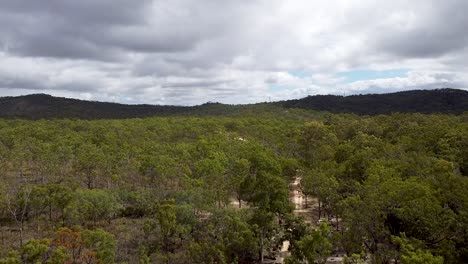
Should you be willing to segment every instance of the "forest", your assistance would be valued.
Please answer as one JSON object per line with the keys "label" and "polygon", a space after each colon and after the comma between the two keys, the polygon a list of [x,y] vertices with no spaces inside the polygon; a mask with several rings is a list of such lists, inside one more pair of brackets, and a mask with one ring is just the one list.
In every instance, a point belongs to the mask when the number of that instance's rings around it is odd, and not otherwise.
{"label": "forest", "polygon": [[[468,263],[468,115],[405,113],[372,116],[281,108],[267,105],[253,112],[213,116],[174,115],[169,117],[88,120],[72,119],[36,120],[0,119],[0,264],[27,263],[174,263],[273,263],[287,240],[288,244],[283,263],[325,263],[333,255],[342,255],[345,263]],[[291,198],[292,188],[304,198],[307,214],[298,214]]]}

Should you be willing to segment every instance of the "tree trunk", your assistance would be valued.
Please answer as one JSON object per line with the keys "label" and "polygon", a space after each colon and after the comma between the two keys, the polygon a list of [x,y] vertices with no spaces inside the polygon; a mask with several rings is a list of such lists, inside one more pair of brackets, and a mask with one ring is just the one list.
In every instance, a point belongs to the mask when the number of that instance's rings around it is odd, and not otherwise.
{"label": "tree trunk", "polygon": [[260,243],[260,251],[259,254],[260,252],[259,256],[260,254],[259,258],[260,256],[260,262],[263,263],[264,259],[264,255],[263,251],[264,247],[264,232],[262,229],[262,233]]}
{"label": "tree trunk", "polygon": [[318,201],[318,207],[319,211],[318,209],[319,216],[319,219],[321,219],[321,202],[319,198]]}
{"label": "tree trunk", "polygon": [[66,226],[65,225],[66,218],[65,215],[65,210],[63,207],[61,210],[62,227]]}
{"label": "tree trunk", "polygon": [[23,219],[21,219],[20,224],[20,248],[24,247],[23,246],[23,234],[24,224]]}
{"label": "tree trunk", "polygon": [[166,260],[166,264],[169,264],[168,253],[168,239],[167,235],[164,235],[164,240],[163,238],[164,242],[163,241],[164,245],[164,248]]}
{"label": "tree trunk", "polygon": [[88,188],[88,189],[92,189],[92,182],[91,177],[88,176],[87,179],[86,184]]}
{"label": "tree trunk", "polygon": [[338,218],[339,220],[338,214],[335,215],[336,221],[336,231],[340,230],[339,229],[339,222]]}

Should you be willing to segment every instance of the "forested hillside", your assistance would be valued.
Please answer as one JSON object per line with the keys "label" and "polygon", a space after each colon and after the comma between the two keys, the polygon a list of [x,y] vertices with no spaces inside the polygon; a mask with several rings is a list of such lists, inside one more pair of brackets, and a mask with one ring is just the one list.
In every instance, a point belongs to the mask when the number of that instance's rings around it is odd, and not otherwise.
{"label": "forested hillside", "polygon": [[178,114],[187,111],[189,108],[182,107],[147,105],[127,105],[114,103],[98,102],[56,97],[45,94],[34,94],[25,96],[9,97],[0,98],[0,117],[7,118],[23,118],[30,119],[53,118],[72,118],[91,119],[120,118],[145,117],[156,115]]}
{"label": "forested hillside", "polygon": [[[276,257],[285,241],[289,242],[287,263],[322,263],[333,254],[344,254],[347,263],[360,263],[365,260],[377,263],[468,263],[468,115],[404,114],[365,116],[308,112],[294,109],[267,108],[262,111],[248,115],[203,117],[181,116],[110,120],[0,120],[0,263],[255,263]],[[290,197],[292,182],[299,182],[299,192],[307,199],[311,214],[297,215]]]}
{"label": "forested hillside", "polygon": [[247,105],[229,105],[217,103],[207,103],[202,105],[189,107],[161,105],[129,105],[113,103],[89,101],[57,97],[44,94],[36,94],[14,97],[0,97],[0,118],[51,119],[55,118],[86,119],[107,119],[112,118],[116,119],[160,116],[239,116],[252,115],[256,112],[270,112],[282,108],[294,108],[319,111],[325,111],[335,113],[353,113],[361,115],[371,115],[397,113],[441,113],[460,114],[468,110],[468,91],[452,89],[440,89],[436,90],[418,90],[384,94],[355,95],[349,96],[320,95],[310,96],[302,99],[268,103],[262,103]]}
{"label": "forested hillside", "polygon": [[328,95],[310,96],[302,99],[279,102],[280,105],[289,108],[294,108],[311,109],[321,111],[327,111],[335,113],[354,113],[363,115],[389,114],[398,112],[403,113],[446,113],[459,114],[468,111],[468,90],[447,89],[425,90],[417,90],[383,94],[372,94],[341,96]]}

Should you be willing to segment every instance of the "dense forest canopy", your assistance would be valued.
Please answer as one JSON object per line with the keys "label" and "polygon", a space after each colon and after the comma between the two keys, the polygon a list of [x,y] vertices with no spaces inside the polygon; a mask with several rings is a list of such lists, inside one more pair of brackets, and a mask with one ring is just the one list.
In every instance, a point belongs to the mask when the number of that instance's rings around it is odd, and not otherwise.
{"label": "dense forest canopy", "polygon": [[[79,120],[0,120],[0,220],[1,226],[0,263],[257,263],[277,255],[284,241],[290,242],[287,263],[324,263],[329,256],[341,252],[348,263],[360,263],[365,260],[375,263],[467,263],[468,256],[468,115],[402,113],[389,115],[364,116],[315,112],[266,105],[261,111],[254,112],[250,109],[226,116],[178,116],[125,119]],[[315,209],[311,215],[297,215],[290,200],[291,186],[299,180],[298,187]]]}

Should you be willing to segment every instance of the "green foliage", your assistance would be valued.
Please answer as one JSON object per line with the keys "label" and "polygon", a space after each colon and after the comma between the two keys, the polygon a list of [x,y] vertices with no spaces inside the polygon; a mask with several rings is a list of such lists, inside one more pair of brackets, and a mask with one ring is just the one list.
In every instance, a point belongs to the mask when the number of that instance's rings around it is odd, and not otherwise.
{"label": "green foliage", "polygon": [[253,186],[254,186],[252,192],[248,201],[255,205],[261,210],[274,213],[282,214],[287,213],[290,209],[288,197],[288,192],[287,185],[284,179],[280,177],[267,173],[260,172],[257,176],[254,181]]}
{"label": "green foliage", "polygon": [[192,263],[203,264],[201,263],[214,264],[222,264],[227,263],[221,249],[219,249],[219,246],[214,246],[208,242],[202,241],[204,242],[192,242],[189,246],[189,256]]}
{"label": "green foliage", "polygon": [[74,195],[73,201],[66,209],[67,215],[72,219],[87,220],[91,220],[95,223],[99,220],[109,220],[113,217],[118,213],[120,209],[120,205],[117,200],[113,193],[105,190],[94,189],[92,190],[77,190]]}
{"label": "green foliage", "polygon": [[221,203],[228,204],[229,196],[228,198],[227,181],[225,175],[227,159],[223,153],[213,152],[209,153],[209,157],[199,160],[195,165],[195,175],[202,179],[207,188],[206,194],[211,196],[213,201],[218,203],[218,206],[221,207]]}
{"label": "green foliage", "polygon": [[168,250],[169,238],[175,233],[177,225],[176,218],[176,209],[174,200],[164,200],[158,204],[157,209],[156,217],[159,224],[160,230],[164,240],[164,248],[166,251]]}
{"label": "green foliage", "polygon": [[332,251],[332,244],[329,238],[331,234],[331,227],[326,223],[322,223],[317,230],[312,230],[309,234],[305,235],[302,239],[297,242],[297,246],[291,260],[288,260],[288,263],[300,263],[305,260],[308,263],[326,263],[327,257],[331,255]]}
{"label": "green foliage", "polygon": [[20,264],[21,262],[20,254],[16,251],[14,250],[8,252],[8,256],[0,259],[0,264]]}
{"label": "green foliage", "polygon": [[439,256],[433,256],[429,251],[418,248],[414,246],[406,236],[402,235],[402,237],[393,237],[393,241],[399,246],[400,256],[401,260],[403,264],[440,264],[444,263],[443,257]]}
{"label": "green foliage", "polygon": [[306,165],[311,167],[318,165],[322,161],[327,160],[331,158],[335,155],[335,147],[338,141],[334,133],[329,126],[327,126],[320,122],[314,121],[305,124],[300,137],[299,140],[301,147],[302,152],[302,156]]}
{"label": "green foliage", "polygon": [[301,187],[304,193],[304,194],[313,196],[319,198],[319,219],[321,216],[322,208],[330,212],[336,207],[339,199],[340,198],[338,192],[339,184],[333,174],[330,170],[312,170],[306,174],[301,181]]}
{"label": "green foliage", "polygon": [[350,256],[345,256],[343,260],[344,263],[347,264],[364,264],[365,262],[364,258],[363,258],[362,254],[353,254]]}
{"label": "green foliage", "polygon": [[147,189],[143,188],[140,188],[134,191],[120,190],[117,192],[119,202],[122,203],[122,215],[128,217],[138,217],[149,216],[155,210],[153,200],[155,198],[151,192]]}
{"label": "green foliage", "polygon": [[50,240],[46,239],[33,239],[30,240],[22,246],[19,253],[16,251],[10,251],[7,257],[0,259],[0,263],[5,264],[10,264],[29,263],[34,264],[38,263],[57,264],[61,264],[66,262],[71,259],[71,255],[67,252],[65,248],[61,246],[56,246],[52,244]]}
{"label": "green foliage", "polygon": [[46,257],[44,256],[47,252],[50,245],[50,241],[48,240],[37,240],[33,239],[24,244],[21,250],[21,254],[26,263],[32,263],[32,264],[43,261],[40,261]]}
{"label": "green foliage", "polygon": [[[273,256],[283,240],[290,240],[291,261],[299,262],[308,259],[323,259],[330,250],[346,251],[350,262],[358,262],[369,256],[376,262],[398,260],[412,262],[444,259],[445,263],[468,263],[467,241],[468,213],[468,186],[466,163],[467,116],[400,114],[361,117],[349,114],[314,113],[291,109],[287,111],[266,104],[250,107],[262,111],[247,114],[240,112],[231,117],[182,117],[117,120],[44,120],[38,121],[0,120],[0,224],[2,228],[1,263],[16,263],[18,256],[7,257],[6,253],[12,249],[22,254],[21,241],[28,256],[44,263],[98,263],[98,251],[114,253],[113,262],[136,262],[251,263],[258,261],[266,254]],[[302,178],[298,189],[311,198],[309,206],[316,210],[315,199],[320,200],[320,211],[330,218],[329,222],[335,231],[331,237],[310,229],[315,227],[316,215],[293,212],[289,197],[293,181]],[[204,114],[216,109],[222,113],[224,105],[207,105]],[[100,245],[112,246],[112,239],[116,242],[113,250],[105,251]],[[305,224],[304,220],[314,219],[310,228]],[[41,255],[41,245],[47,248],[47,253]],[[140,245],[146,249],[138,254]]]}
{"label": "green foliage", "polygon": [[96,255],[96,259],[101,263],[106,264],[110,264],[114,263],[116,247],[118,242],[115,239],[114,235],[107,232],[102,229],[97,229],[95,230],[84,230],[82,233],[82,238],[85,246],[93,251]]}
{"label": "green foliage", "polygon": [[141,264],[150,264],[150,257],[149,259],[148,254],[146,248],[142,245],[140,245],[138,249],[138,263]]}
{"label": "green foliage", "polygon": [[71,261],[71,254],[67,252],[66,248],[62,246],[57,246],[52,252],[49,259],[48,259],[46,263],[49,264],[60,264],[67,263],[70,259]]}
{"label": "green foliage", "polygon": [[229,168],[228,183],[230,191],[234,194],[239,204],[239,209],[242,205],[242,198],[244,190],[244,186],[248,178],[250,171],[250,164],[248,160],[244,158],[233,160],[230,170]]}
{"label": "green foliage", "polygon": [[73,191],[68,187],[63,185],[55,184],[47,184],[45,185],[39,185],[35,186],[32,190],[30,199],[31,209],[33,209],[39,214],[47,213],[49,217],[49,220],[52,220],[52,216],[55,211],[57,211],[60,213],[62,220],[64,217],[65,209],[71,202],[73,198]]}

